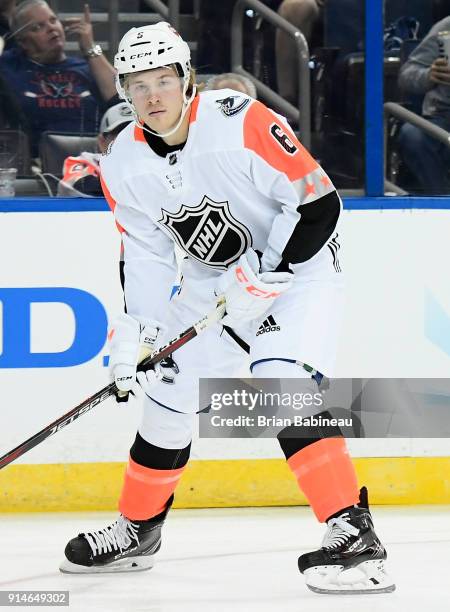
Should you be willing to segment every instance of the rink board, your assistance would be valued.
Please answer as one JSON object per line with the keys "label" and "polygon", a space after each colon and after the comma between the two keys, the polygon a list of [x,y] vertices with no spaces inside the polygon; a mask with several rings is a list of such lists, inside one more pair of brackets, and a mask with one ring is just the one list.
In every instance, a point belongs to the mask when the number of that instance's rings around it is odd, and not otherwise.
{"label": "rink board", "polygon": [[[12,465],[0,473],[0,512],[116,510],[126,463],[85,463],[79,464]],[[253,460],[194,460],[189,463],[177,489],[174,508],[183,508],[308,505],[284,459],[257,459]],[[355,458],[355,463],[359,484],[368,484],[371,504],[450,504],[450,457],[409,457],[381,458]]]}
{"label": "rink board", "polygon": [[[106,333],[108,324],[123,307],[117,271],[119,240],[111,215],[106,212],[87,212],[19,213],[3,214],[0,254],[3,265],[0,293],[0,315],[2,322],[0,340],[0,372],[3,396],[0,406],[0,456],[51,422],[108,382]],[[448,377],[450,362],[450,284],[448,278],[450,210],[356,210],[344,212],[342,263],[347,279],[347,305],[337,375],[360,377]],[[109,400],[0,472],[0,510],[16,509],[31,510],[54,508],[80,509],[103,507],[92,491],[96,486],[104,488],[105,504],[116,498],[124,464],[139,421],[139,406],[120,406]],[[303,502],[274,442],[265,440],[198,440],[193,450],[192,465],[187,471],[177,501],[178,505],[242,505],[291,504]],[[449,440],[390,440],[351,441],[352,454],[357,458],[361,479],[370,474],[369,486],[377,503],[448,503],[448,474]],[[436,479],[421,479],[422,474],[436,474]]]}

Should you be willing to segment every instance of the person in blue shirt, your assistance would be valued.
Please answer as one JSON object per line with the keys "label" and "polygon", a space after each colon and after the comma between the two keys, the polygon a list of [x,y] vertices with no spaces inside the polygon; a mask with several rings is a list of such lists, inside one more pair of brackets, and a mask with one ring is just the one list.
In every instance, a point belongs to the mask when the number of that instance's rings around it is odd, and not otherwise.
{"label": "person in blue shirt", "polygon": [[[100,121],[108,101],[115,96],[114,70],[103,54],[100,46],[94,43],[93,32],[88,5],[85,5],[84,17],[67,20],[65,29],[57,16],[44,0],[25,0],[12,12],[11,29],[17,43],[17,48],[4,52],[0,59],[0,73],[15,95],[28,123],[26,127],[30,135],[33,157],[38,156],[38,144],[41,133],[47,130],[57,132],[94,133],[98,131]],[[66,35],[77,36],[83,58],[67,57],[64,51]]]}

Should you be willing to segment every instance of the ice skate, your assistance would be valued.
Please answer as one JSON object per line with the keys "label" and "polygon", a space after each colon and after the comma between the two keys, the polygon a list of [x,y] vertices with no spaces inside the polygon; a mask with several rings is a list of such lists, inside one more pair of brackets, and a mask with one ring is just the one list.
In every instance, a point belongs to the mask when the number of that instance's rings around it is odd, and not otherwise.
{"label": "ice skate", "polygon": [[364,486],[360,492],[360,503],[356,506],[346,509],[335,517],[328,520],[328,529],[325,535],[320,549],[300,556],[298,562],[300,572],[304,574],[308,588],[317,593],[332,594],[348,594],[387,593],[395,590],[395,585],[385,570],[386,551],[374,531],[372,518],[368,506],[367,490]]}
{"label": "ice skate", "polygon": [[59,570],[64,573],[96,573],[141,571],[149,569],[154,566],[154,556],[161,547],[161,529],[168,511],[170,504],[164,512],[148,520],[142,521],[135,520],[131,521],[122,515],[113,523],[105,528],[99,530],[81,534],[69,541],[65,549],[66,558],[61,564]]}

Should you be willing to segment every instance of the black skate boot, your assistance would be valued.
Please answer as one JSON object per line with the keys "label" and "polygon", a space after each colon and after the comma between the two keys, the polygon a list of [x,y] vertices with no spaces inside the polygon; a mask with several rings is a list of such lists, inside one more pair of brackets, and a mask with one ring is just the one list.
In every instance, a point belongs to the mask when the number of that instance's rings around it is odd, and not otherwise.
{"label": "black skate boot", "polygon": [[66,558],[61,564],[59,570],[64,573],[94,573],[139,571],[150,569],[154,564],[154,556],[161,546],[161,529],[173,499],[172,495],[165,510],[158,515],[148,520],[140,521],[136,520],[132,521],[122,515],[111,525],[99,530],[82,534],[69,541],[65,549]]}
{"label": "black skate boot", "polygon": [[386,551],[377,536],[374,530],[372,517],[368,505],[367,487],[362,487],[358,506],[349,507],[328,520],[328,529],[325,535],[320,549],[300,556],[298,562],[300,572],[304,574],[308,588],[317,593],[345,594],[385,593],[395,591],[395,585],[385,572],[384,563],[386,556]]}

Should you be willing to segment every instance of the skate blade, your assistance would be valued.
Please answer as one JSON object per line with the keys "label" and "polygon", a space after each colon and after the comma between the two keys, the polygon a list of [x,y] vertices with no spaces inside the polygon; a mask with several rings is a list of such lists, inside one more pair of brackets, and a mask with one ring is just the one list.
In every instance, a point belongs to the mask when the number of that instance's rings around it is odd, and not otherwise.
{"label": "skate blade", "polygon": [[59,569],[61,573],[76,574],[116,573],[127,572],[145,571],[152,568],[154,564],[154,556],[152,555],[145,556],[124,558],[102,566],[85,566],[73,563],[66,559],[60,564]]}
{"label": "skate blade", "polygon": [[389,593],[394,591],[396,587],[394,583],[387,573],[386,573],[383,560],[365,561],[354,567],[346,569],[341,565],[319,566],[312,567],[304,571],[307,586],[312,592],[323,594],[372,594]]}

